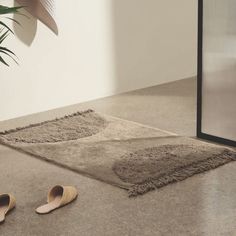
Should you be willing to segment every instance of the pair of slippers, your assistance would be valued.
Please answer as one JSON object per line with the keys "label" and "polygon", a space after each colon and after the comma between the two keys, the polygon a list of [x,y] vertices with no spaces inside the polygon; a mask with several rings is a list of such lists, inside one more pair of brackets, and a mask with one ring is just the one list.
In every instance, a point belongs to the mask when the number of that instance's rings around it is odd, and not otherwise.
{"label": "pair of slippers", "polygon": [[[51,212],[54,210],[66,205],[70,203],[77,198],[78,194],[78,193],[76,188],[72,186],[68,186],[56,185],[48,192],[47,200],[47,204],[41,206],[36,209],[36,213],[41,214],[46,214]],[[0,223],[4,222],[6,214],[16,206],[16,201],[15,199],[12,195],[8,194],[0,194]]]}

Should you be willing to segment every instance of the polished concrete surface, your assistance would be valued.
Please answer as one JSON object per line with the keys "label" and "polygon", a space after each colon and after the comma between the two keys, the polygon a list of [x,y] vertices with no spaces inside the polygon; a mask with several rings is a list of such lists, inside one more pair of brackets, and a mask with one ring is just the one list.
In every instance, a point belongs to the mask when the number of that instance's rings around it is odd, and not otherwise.
{"label": "polished concrete surface", "polygon": [[[59,236],[75,235],[90,236],[119,236],[123,235],[132,236],[186,236],[201,236],[236,235],[236,165],[232,163],[206,173],[198,175],[181,182],[163,188],[140,197],[131,199],[127,198],[127,193],[123,190],[59,167],[0,145],[0,192],[12,192],[17,197],[17,208],[8,215],[4,224],[0,225],[0,235],[8,236],[15,235],[32,236],[36,235]],[[195,96],[196,84],[195,79],[187,79],[146,89],[102,99],[73,106],[0,123],[1,130],[39,121],[83,109],[92,108],[100,112],[139,122],[183,135],[195,136],[195,108],[196,100]],[[46,192],[53,184],[74,184],[79,190],[79,196],[77,201],[48,215],[42,216],[35,214],[34,209],[46,200]]]}

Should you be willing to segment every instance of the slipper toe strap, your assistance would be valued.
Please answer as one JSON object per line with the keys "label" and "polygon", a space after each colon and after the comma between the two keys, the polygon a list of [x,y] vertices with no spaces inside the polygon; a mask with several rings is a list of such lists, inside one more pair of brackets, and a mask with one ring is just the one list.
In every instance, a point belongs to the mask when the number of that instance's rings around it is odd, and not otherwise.
{"label": "slipper toe strap", "polygon": [[60,205],[62,206],[67,204],[73,200],[77,197],[77,192],[75,188],[71,186],[63,186],[63,194],[62,196]]}
{"label": "slipper toe strap", "polygon": [[15,207],[16,203],[16,201],[14,197],[10,195],[9,196],[9,203],[8,208],[6,213]]}

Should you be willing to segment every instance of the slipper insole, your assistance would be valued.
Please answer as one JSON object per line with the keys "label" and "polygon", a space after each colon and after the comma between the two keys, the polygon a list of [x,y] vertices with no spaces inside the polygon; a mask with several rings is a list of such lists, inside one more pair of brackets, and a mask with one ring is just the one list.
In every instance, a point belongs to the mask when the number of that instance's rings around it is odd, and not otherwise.
{"label": "slipper insole", "polygon": [[50,212],[58,208],[59,208],[61,200],[61,197],[63,196],[56,196],[54,200],[47,204],[41,206],[36,209],[36,212],[40,214],[45,214]]}

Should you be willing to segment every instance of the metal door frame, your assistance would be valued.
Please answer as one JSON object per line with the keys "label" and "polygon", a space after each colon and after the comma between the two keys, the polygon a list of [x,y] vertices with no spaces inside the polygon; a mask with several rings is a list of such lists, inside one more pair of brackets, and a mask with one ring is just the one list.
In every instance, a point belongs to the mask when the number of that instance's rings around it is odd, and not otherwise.
{"label": "metal door frame", "polygon": [[203,1],[205,0],[198,0],[198,55],[197,64],[198,62],[197,69],[197,137],[219,143],[232,146],[236,146],[236,141],[231,140],[207,134],[203,132],[202,131],[202,83],[203,79],[202,72],[202,65],[203,45]]}

